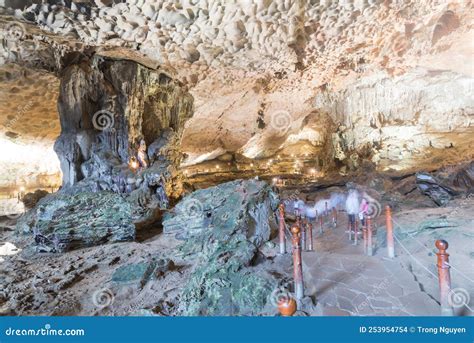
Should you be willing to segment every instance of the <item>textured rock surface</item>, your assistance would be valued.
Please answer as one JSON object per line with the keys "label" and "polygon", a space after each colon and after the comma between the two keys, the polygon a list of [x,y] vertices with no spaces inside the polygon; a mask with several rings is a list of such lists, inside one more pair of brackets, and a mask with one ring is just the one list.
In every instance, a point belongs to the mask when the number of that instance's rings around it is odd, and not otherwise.
{"label": "textured rock surface", "polygon": [[257,246],[269,239],[271,231],[269,220],[273,220],[273,212],[276,208],[278,200],[276,195],[265,182],[256,180],[237,180],[213,187],[196,191],[185,197],[174,207],[172,211],[166,214],[163,221],[164,232],[170,234],[176,234],[177,238],[186,239],[194,241],[195,237],[204,233],[206,237],[210,234],[213,238],[224,240],[227,235],[243,229],[245,236]]}
{"label": "textured rock surface", "polygon": [[445,206],[454,196],[469,195],[474,192],[474,162],[470,162],[459,166],[449,166],[437,171],[432,176],[428,173],[417,173],[416,178],[416,183],[419,190],[424,194],[428,196],[439,206]]}
{"label": "textured rock surface", "polygon": [[0,159],[0,168],[2,172],[0,178],[0,188],[7,187],[14,189],[21,187],[26,187],[32,190],[39,187],[55,187],[60,186],[59,163],[52,147],[52,142],[59,134],[59,124],[57,110],[58,81],[56,77],[45,71],[33,70],[17,64],[0,65],[0,122],[1,128],[0,143],[3,147]]}
{"label": "textured rock surface", "polygon": [[[63,172],[63,185],[67,192],[94,192],[105,190],[127,195],[127,200],[132,206],[133,217],[139,226],[155,224],[161,214],[156,210],[168,208],[170,202],[179,196],[182,190],[180,173],[177,168],[183,156],[178,147],[185,121],[192,115],[193,99],[183,88],[164,71],[150,69],[134,61],[110,59],[106,57],[94,56],[88,64],[73,65],[64,69],[61,79],[61,90],[59,100],[59,108],[62,132],[55,144],[55,149],[58,154]],[[138,147],[141,141],[146,143],[149,163],[148,168],[129,168],[130,161],[137,156]]]}
{"label": "textured rock surface", "polygon": [[[61,162],[69,164],[63,167],[65,185],[72,185],[83,178],[100,173],[101,161],[92,162],[87,167],[83,167],[81,162],[89,160],[91,154],[98,149],[116,156],[123,163],[128,163],[130,156],[134,155],[141,139],[149,145],[164,138],[163,134],[169,132],[179,135],[184,123],[192,114],[192,98],[182,91],[179,86],[164,72],[150,70],[135,62],[110,60],[95,56],[89,66],[77,65],[66,68],[63,72],[59,102],[60,117],[63,130],[56,146]],[[68,160],[69,155],[76,160]]]}
{"label": "textured rock surface", "polygon": [[22,217],[16,226],[20,232],[33,234],[36,245],[38,251],[55,252],[63,252],[79,248],[103,244],[109,242],[127,241],[135,239],[135,227],[132,220],[132,212],[130,204],[119,195],[109,192],[101,192],[97,193],[79,193],[72,195],[61,193],[50,195],[40,200],[37,206]]}
{"label": "textured rock surface", "polygon": [[[452,200],[446,207],[435,207],[415,190],[396,203],[393,213],[396,242],[396,259],[388,261],[386,255],[384,216],[375,218],[377,229],[375,257],[364,256],[362,243],[356,246],[347,241],[345,217],[339,216],[337,229],[332,228],[331,221],[325,222],[324,232],[321,236],[316,228],[313,236],[316,252],[304,252],[303,257],[305,276],[305,295],[315,295],[317,306],[308,306],[307,314],[315,316],[326,315],[439,315],[439,290],[436,273],[436,250],[434,243],[436,239],[446,239],[450,245],[449,249],[453,287],[470,291],[474,272],[471,267],[474,255],[472,226],[474,198],[470,197]],[[177,249],[184,241],[176,241],[172,235],[159,234],[141,242],[127,242],[103,245],[71,251],[66,254],[29,255],[28,239],[4,228],[0,233],[0,240],[14,243],[22,252],[2,257],[0,264],[0,313],[12,315],[114,315],[119,316],[140,314],[170,316],[181,314],[183,287],[195,274],[195,265],[201,263],[200,255],[180,256]],[[276,236],[273,241],[263,244],[259,249],[265,257],[260,254],[241,270],[259,278],[269,274],[282,281],[278,288],[273,288],[270,309],[261,311],[258,315],[277,315],[275,300],[292,290],[293,278],[291,254],[279,255]],[[252,297],[252,290],[248,290],[245,285],[262,284],[248,281],[235,293],[258,304],[261,297]],[[311,200],[327,196],[316,189],[310,190],[301,188],[299,196],[306,196]],[[364,177],[359,184],[372,187],[374,182],[383,183],[378,179]],[[457,315],[471,315],[472,311],[465,307],[457,307]],[[388,195],[395,196],[395,188],[401,189],[394,179],[393,188],[388,188]],[[224,269],[210,275],[225,275]],[[409,183],[416,188],[413,175]],[[472,291],[469,306],[473,308]],[[402,186],[407,180],[397,180]],[[197,297],[189,297],[194,304]],[[223,304],[233,302],[222,299]],[[220,290],[220,284],[212,285]],[[212,292],[209,299],[215,299]],[[2,228],[6,223],[0,222]]]}
{"label": "textured rock surface", "polygon": [[[160,89],[157,97],[152,84],[161,86],[160,72],[181,80],[195,99],[195,117],[186,123],[182,145],[187,155],[186,165],[203,164],[191,170],[214,182],[246,172],[246,178],[256,174],[306,175],[311,181],[332,171],[343,175],[359,172],[364,181],[372,179],[366,170],[400,171],[405,180],[382,198],[398,205],[405,199],[417,209],[408,214],[416,219],[401,232],[400,239],[415,233],[430,249],[434,240],[444,235],[453,240],[454,256],[468,262],[472,260],[469,208],[435,208],[440,217],[419,224],[420,218],[432,216],[431,200],[419,195],[412,170],[435,170],[441,165],[472,159],[473,69],[473,7],[470,1],[381,1],[377,0],[317,1],[282,0],[268,1],[142,1],[41,3],[0,0],[8,8],[0,18],[0,65],[2,108],[0,112],[2,140],[24,145],[37,155],[5,159],[2,151],[0,183],[22,185],[13,176],[21,167],[29,179],[36,174],[55,175],[59,163],[51,158],[52,141],[59,133],[60,113],[64,131],[57,146],[70,188],[39,203],[44,212],[28,212],[18,225],[24,231],[32,230],[43,250],[58,251],[123,239],[122,233],[134,233],[134,227],[158,219],[170,196],[182,192],[176,168],[182,157],[176,150],[183,124],[172,121],[174,91]],[[156,274],[156,251],[175,253],[174,239],[168,235],[143,244],[135,242],[92,247],[61,255],[9,259],[0,293],[0,313],[39,314],[128,314],[132,313],[233,315],[267,313],[268,295],[277,282],[267,265],[274,259],[290,267],[289,256],[276,256],[264,243],[268,238],[272,212],[267,203],[254,202],[251,198],[268,197],[267,187],[255,181],[236,182],[194,193],[183,200],[165,220],[165,231],[185,240],[179,248],[184,264]],[[436,283],[413,264],[408,253],[398,277],[417,292],[391,303],[375,298],[369,300],[370,314],[395,314],[392,307],[402,310],[396,314],[432,314],[410,299],[436,298]],[[356,254],[333,260],[337,268],[316,267],[316,296],[343,311],[355,314],[348,290],[340,285],[339,272],[348,270],[362,252],[350,247]],[[458,193],[458,188],[472,188],[472,173],[447,169],[447,177],[434,172],[434,182]],[[147,142],[152,168],[134,174],[125,165],[142,137]],[[352,285],[362,293],[374,292],[372,276],[361,278],[358,272],[348,273]],[[95,128],[92,118],[101,110],[111,112],[114,123],[109,131]],[[126,214],[126,218],[96,212],[108,197]],[[336,285],[336,302],[320,297],[328,287],[326,278]],[[424,264],[434,267],[432,251],[414,251]],[[379,189],[395,180],[370,180],[370,186]],[[460,224],[444,223],[444,215],[460,216]],[[43,155],[50,165],[45,167],[33,146],[50,153]],[[111,302],[96,302],[103,289]],[[60,94],[59,115],[55,108],[56,95]],[[312,192],[322,185],[313,183],[307,187]],[[407,238],[411,250],[419,243]],[[101,230],[86,226],[97,221]],[[104,229],[113,224],[115,236]],[[50,212],[62,220],[48,218]]]}
{"label": "textured rock surface", "polygon": [[[54,146],[59,158],[63,175],[63,186],[59,193],[42,199],[38,207],[30,211],[19,224],[20,231],[33,233],[36,242],[42,250],[60,252],[82,247],[117,241],[135,239],[135,225],[140,228],[155,224],[161,217],[161,209],[168,208],[170,201],[179,196],[182,190],[178,168],[182,155],[178,147],[185,121],[192,115],[193,99],[166,71],[148,68],[136,61],[95,55],[91,52],[90,56],[81,53],[79,58],[66,61],[56,61],[49,66],[60,75],[60,88],[58,104],[61,133]],[[131,159],[137,157],[138,146],[142,140],[150,148],[144,153],[151,164],[146,168],[131,167]]]}
{"label": "textured rock surface", "polygon": [[46,34],[39,28],[12,20],[11,16],[1,16],[0,21],[2,42],[0,48],[1,99],[0,118],[2,125],[0,141],[9,153],[1,156],[0,165],[6,172],[1,174],[0,181],[0,187],[6,187],[5,191],[11,191],[11,186],[17,187],[21,186],[33,189],[40,187],[52,187],[57,188],[60,184],[61,177],[58,159],[53,149],[53,144],[60,131],[60,126],[57,109],[57,99],[59,92],[59,82],[57,73],[63,66],[78,60],[78,56],[82,56],[83,45],[70,39],[58,39],[50,34]]}
{"label": "textured rock surface", "polygon": [[[298,170],[305,174],[314,167],[319,171],[334,170],[344,173],[357,169],[366,162],[380,170],[406,170],[421,166],[434,167],[471,158],[473,102],[472,98],[473,74],[471,65],[473,30],[472,4],[467,1],[438,2],[433,0],[392,2],[351,0],[343,2],[260,1],[256,2],[176,1],[131,1],[115,4],[84,2],[65,5],[37,4],[15,14],[32,24],[23,23],[27,33],[19,40],[14,30],[6,30],[9,46],[6,61],[24,61],[28,65],[38,65],[40,61],[49,68],[66,63],[78,55],[74,50],[87,53],[80,41],[110,52],[118,47],[135,51],[149,62],[174,67],[195,98],[196,112],[184,131],[183,147],[188,156],[186,163],[193,164],[231,154],[236,161],[242,156],[253,158],[275,158],[276,154],[304,161]],[[27,47],[12,49],[18,41],[30,41],[30,46],[40,45],[31,54],[36,57],[27,59]],[[276,164],[270,172],[275,174],[296,169],[283,164]],[[219,168],[234,173],[235,163],[223,163]],[[67,35],[76,48],[64,40],[51,38],[55,35]],[[236,168],[241,172],[250,162],[244,159]],[[214,163],[204,168],[215,173]],[[45,41],[56,48],[49,51]],[[48,53],[55,58],[39,58]],[[29,34],[41,28],[43,33]]]}
{"label": "textured rock surface", "polygon": [[125,265],[116,269],[112,276],[112,282],[119,284],[138,284],[139,287],[143,288],[148,281],[153,278],[158,278],[168,271],[174,267],[173,263],[170,259],[158,258],[154,258],[149,262],[144,262],[133,264]]}
{"label": "textured rock surface", "polygon": [[29,209],[33,208],[38,202],[38,201],[50,193],[44,190],[35,190],[37,191],[25,194],[21,200],[26,208]]}
{"label": "textured rock surface", "polygon": [[214,187],[197,191],[183,199],[163,221],[164,233],[176,234],[177,238],[186,240],[180,248],[183,255],[195,261],[195,266],[189,280],[187,280],[179,301],[179,312],[184,315],[254,315],[261,312],[269,300],[270,293],[276,286],[276,280],[270,275],[263,273],[258,275],[252,274],[247,268],[256,255],[258,247],[269,240],[272,229],[277,230],[274,215],[278,201],[265,182],[253,180],[239,180]]}

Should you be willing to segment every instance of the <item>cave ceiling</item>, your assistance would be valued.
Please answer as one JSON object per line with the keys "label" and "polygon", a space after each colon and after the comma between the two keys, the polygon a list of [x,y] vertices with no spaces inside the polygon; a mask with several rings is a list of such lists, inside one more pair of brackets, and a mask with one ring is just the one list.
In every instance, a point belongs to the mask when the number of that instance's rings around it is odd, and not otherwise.
{"label": "cave ceiling", "polygon": [[[0,163],[14,171],[17,164],[25,174],[33,172],[39,160],[50,159],[41,172],[53,174],[59,163],[52,156],[52,146],[60,131],[57,109],[58,84],[63,67],[94,54],[136,60],[149,67],[165,69],[177,77],[194,97],[194,116],[187,122],[182,141],[182,150],[186,155],[185,166],[216,159],[269,159],[278,156],[313,156],[340,161],[334,168],[357,168],[365,158],[380,170],[409,170],[472,158],[474,99],[473,95],[474,73],[472,58],[474,52],[473,3],[468,1],[356,1],[129,1],[117,3],[112,1],[70,2],[66,7],[54,2],[35,4],[30,1],[3,1],[1,11],[2,53],[0,57],[1,139],[24,149],[44,146],[46,153],[3,158]],[[12,183],[2,172],[1,184]]]}

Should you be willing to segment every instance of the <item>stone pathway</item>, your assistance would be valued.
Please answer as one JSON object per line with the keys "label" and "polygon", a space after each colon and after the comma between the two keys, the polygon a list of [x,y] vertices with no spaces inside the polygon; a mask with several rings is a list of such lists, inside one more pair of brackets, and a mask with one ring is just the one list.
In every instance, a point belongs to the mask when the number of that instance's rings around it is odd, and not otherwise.
{"label": "stone pathway", "polygon": [[[313,229],[315,252],[303,252],[303,268],[305,288],[305,294],[314,297],[323,315],[369,315],[419,316],[440,315],[440,308],[438,302],[429,294],[422,290],[422,286],[417,280],[415,275],[403,265],[401,261],[396,258],[392,260],[383,257],[381,253],[371,257],[364,255],[362,238],[356,247],[349,240],[346,231],[347,220],[339,220],[337,229],[333,229],[327,224],[322,235],[319,234],[319,225]],[[339,219],[344,216],[341,212]]]}

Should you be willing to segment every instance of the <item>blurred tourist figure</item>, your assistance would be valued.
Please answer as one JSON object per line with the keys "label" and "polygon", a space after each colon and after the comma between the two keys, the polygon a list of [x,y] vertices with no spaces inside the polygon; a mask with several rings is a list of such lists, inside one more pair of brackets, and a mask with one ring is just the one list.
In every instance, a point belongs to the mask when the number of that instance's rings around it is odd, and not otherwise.
{"label": "blurred tourist figure", "polygon": [[348,215],[349,228],[349,232],[355,230],[356,217],[359,213],[360,205],[359,196],[359,192],[354,188],[350,188],[348,194],[345,204],[345,209]]}

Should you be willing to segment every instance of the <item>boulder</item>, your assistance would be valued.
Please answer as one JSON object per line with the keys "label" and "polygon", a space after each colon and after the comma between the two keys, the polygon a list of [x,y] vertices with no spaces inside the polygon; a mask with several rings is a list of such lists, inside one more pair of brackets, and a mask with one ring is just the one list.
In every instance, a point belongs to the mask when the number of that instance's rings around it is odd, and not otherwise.
{"label": "boulder", "polygon": [[33,208],[38,202],[38,201],[50,193],[46,192],[48,191],[37,189],[39,190],[25,194],[21,200],[26,208],[29,209]]}
{"label": "boulder", "polygon": [[112,242],[130,241],[135,239],[135,227],[133,223],[131,205],[118,194],[103,191],[95,193],[84,192],[71,195],[61,192],[47,196],[39,201],[36,207],[20,218],[17,224],[17,229],[24,233],[32,232],[38,251],[55,252],[65,252],[70,250]]}
{"label": "boulder", "polygon": [[430,198],[439,206],[443,206],[447,204],[451,200],[454,193],[449,187],[442,186],[436,178],[429,174],[420,172],[416,176],[416,183],[419,189],[422,193]]}
{"label": "boulder", "polygon": [[225,239],[237,231],[245,235],[249,241],[258,246],[270,239],[271,226],[274,222],[272,211],[278,206],[277,196],[265,182],[251,179],[252,180],[236,180],[205,189],[198,190],[184,198],[176,205],[174,209],[166,214],[163,221],[164,233],[175,234],[177,239],[187,239],[192,238],[194,242],[203,232],[206,239],[209,235],[213,239]]}
{"label": "boulder", "polygon": [[420,172],[416,174],[416,185],[423,194],[429,197],[439,206],[444,206],[455,196],[472,194],[474,191],[474,161],[463,163],[464,164],[447,166],[433,173]]}
{"label": "boulder", "polygon": [[194,270],[184,287],[178,303],[178,312],[183,315],[254,315],[260,313],[267,303],[271,292],[277,282],[271,275],[264,273],[255,274],[251,270],[251,263],[256,256],[258,248],[268,241],[272,232],[278,230],[274,214],[278,205],[277,197],[265,182],[256,180],[237,180],[206,189],[199,190],[185,197],[163,220],[164,233],[171,234],[185,241],[179,248],[184,258],[188,258],[195,263]]}

